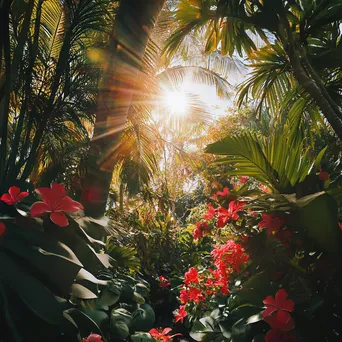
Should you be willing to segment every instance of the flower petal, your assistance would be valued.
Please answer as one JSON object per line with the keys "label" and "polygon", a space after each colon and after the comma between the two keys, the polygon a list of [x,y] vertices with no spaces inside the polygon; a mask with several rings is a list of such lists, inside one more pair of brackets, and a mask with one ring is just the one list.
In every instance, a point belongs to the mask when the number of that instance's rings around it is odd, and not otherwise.
{"label": "flower petal", "polygon": [[67,193],[63,185],[56,183],[52,183],[51,186],[52,191],[55,199],[62,199],[65,195],[66,197]]}
{"label": "flower petal", "polygon": [[5,201],[4,202],[9,205],[13,205],[15,202],[12,197],[11,195],[10,197],[10,195],[6,193],[5,195],[4,193],[1,197],[1,201]]}
{"label": "flower petal", "polygon": [[38,188],[34,190],[43,198],[47,196],[50,196],[52,191],[51,188],[45,187],[40,187],[42,188]]}
{"label": "flower petal", "polygon": [[289,312],[281,310],[277,311],[277,312],[275,316],[278,322],[279,322],[283,325],[286,325],[289,320],[290,320],[291,316]]}
{"label": "flower petal", "polygon": [[263,303],[267,306],[276,306],[276,302],[274,298],[271,296],[267,296],[263,301]]}
{"label": "flower petal", "polygon": [[33,217],[38,217],[42,215],[47,212],[50,212],[50,210],[46,203],[42,202],[35,202],[31,207],[30,211],[30,215]]}
{"label": "flower petal", "polygon": [[16,201],[16,202],[20,202],[22,199],[30,195],[29,194],[28,192],[22,192],[17,196]]}
{"label": "flower petal", "polygon": [[0,222],[0,237],[5,233],[6,229],[6,227],[4,223],[2,222]]}
{"label": "flower petal", "polygon": [[285,300],[282,304],[282,309],[287,311],[292,312],[294,311],[294,301],[292,300]]}
{"label": "flower petal", "polygon": [[173,328],[168,327],[166,328],[164,328],[162,332],[163,335],[165,335],[169,333],[172,329]]}
{"label": "flower petal", "polygon": [[275,329],[271,329],[266,335],[265,338],[265,342],[281,342],[281,336],[280,331]]}
{"label": "flower petal", "polygon": [[66,196],[60,200],[55,210],[57,211],[72,212],[76,212],[84,209],[81,203],[78,202],[73,200],[68,196]]}
{"label": "flower petal", "polygon": [[275,296],[276,304],[278,308],[282,308],[282,306],[286,299],[288,295],[286,291],[284,289],[280,289],[276,294]]}
{"label": "flower petal", "polygon": [[16,200],[17,197],[20,193],[20,188],[16,186],[13,186],[9,188],[8,192],[11,196],[14,199],[12,200]]}
{"label": "flower petal", "polygon": [[156,338],[160,336],[161,335],[159,331],[155,328],[154,328],[150,330],[149,333],[152,337]]}
{"label": "flower petal", "polygon": [[68,220],[66,216],[63,212],[53,212],[52,214],[51,212],[50,218],[55,224],[61,227],[64,227],[68,225]]}
{"label": "flower petal", "polygon": [[262,314],[263,318],[269,316],[274,312],[278,310],[277,309],[275,306],[270,306],[268,307],[264,310]]}

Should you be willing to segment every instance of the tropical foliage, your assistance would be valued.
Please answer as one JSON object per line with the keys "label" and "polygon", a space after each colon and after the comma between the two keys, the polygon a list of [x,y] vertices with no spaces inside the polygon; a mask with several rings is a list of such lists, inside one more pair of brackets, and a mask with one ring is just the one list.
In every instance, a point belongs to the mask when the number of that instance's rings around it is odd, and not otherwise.
{"label": "tropical foliage", "polygon": [[0,340],[6,342],[155,342],[175,341],[240,342],[338,342],[341,338],[342,292],[342,177],[341,158],[342,120],[340,48],[341,44],[342,4],[341,0],[189,0],[2,0],[0,7]]}

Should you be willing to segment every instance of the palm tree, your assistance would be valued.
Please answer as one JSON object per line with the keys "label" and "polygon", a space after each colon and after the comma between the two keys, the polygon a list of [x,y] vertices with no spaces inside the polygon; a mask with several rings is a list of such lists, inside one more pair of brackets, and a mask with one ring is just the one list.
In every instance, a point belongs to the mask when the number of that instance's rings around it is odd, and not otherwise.
{"label": "palm tree", "polygon": [[87,50],[93,46],[98,35],[105,35],[105,30],[112,19],[112,7],[106,0],[69,0],[62,3],[55,0],[41,1],[28,1],[25,8],[9,2],[2,2],[1,14],[3,27],[0,45],[0,113],[1,120],[0,171],[1,187],[6,187],[19,177],[23,181],[29,178],[33,170],[41,169],[49,159],[61,156],[66,145],[76,142],[87,142],[88,133],[86,128],[92,120],[92,109],[96,101],[98,90],[97,85],[100,74],[98,68],[87,58]]}
{"label": "palm tree", "polygon": [[[110,40],[108,56],[108,64],[103,76],[100,86],[100,92],[96,114],[94,134],[90,146],[87,169],[87,173],[83,182],[84,189],[82,198],[86,214],[94,217],[103,215],[105,209],[113,171],[116,161],[113,155],[127,121],[129,109],[136,84],[136,80],[141,72],[143,57],[151,31],[164,4],[165,0],[121,0]],[[90,196],[95,190],[97,194],[96,198]]]}
{"label": "palm tree", "polygon": [[[176,29],[168,40],[164,51],[166,55],[172,54],[189,34],[204,29],[207,37],[206,50],[211,51],[218,48],[222,54],[232,55],[237,52],[240,56],[247,56],[252,62],[252,67],[258,67],[247,85],[254,92],[262,87],[266,88],[261,96],[267,99],[269,107],[280,101],[278,99],[288,94],[296,86],[306,103],[312,99],[327,119],[335,133],[342,139],[342,124],[340,75],[342,65],[335,57],[341,47],[340,40],[340,31],[342,0],[289,1],[285,0],[263,1],[254,0],[240,1],[216,0],[190,1],[180,0],[178,8],[174,13],[174,19],[178,25]],[[265,48],[259,49],[254,42],[253,37],[257,37],[265,41]],[[263,57],[269,61],[262,61],[264,76],[263,80],[257,77],[260,70],[260,61]],[[271,61],[269,55],[281,57]]]}

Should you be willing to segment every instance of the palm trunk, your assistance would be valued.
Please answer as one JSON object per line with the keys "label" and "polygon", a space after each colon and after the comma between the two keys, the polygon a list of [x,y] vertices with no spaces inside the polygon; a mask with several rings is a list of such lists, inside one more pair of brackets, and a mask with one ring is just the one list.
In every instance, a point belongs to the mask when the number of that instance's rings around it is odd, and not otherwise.
{"label": "palm trunk", "polygon": [[[327,92],[323,82],[317,83],[317,77],[319,77],[315,72],[314,76],[310,74],[310,70],[306,70],[301,61],[301,57],[296,48],[296,44],[290,28],[287,21],[285,25],[286,29],[286,37],[282,37],[282,42],[284,46],[288,45],[288,57],[294,74],[298,82],[310,95],[319,107],[334,131],[342,142],[342,115],[337,105],[332,100]],[[310,64],[308,69],[312,68]],[[324,91],[322,91],[322,87],[324,87]]]}
{"label": "palm trunk", "polygon": [[[141,65],[144,53],[151,31],[164,4],[165,0],[121,0],[110,43],[108,64],[101,83],[94,133],[90,146],[87,169],[87,173],[83,182],[83,190],[82,199],[86,215],[98,217],[104,214],[114,167],[116,163],[114,153],[124,127],[127,121],[128,111],[131,104],[133,91]],[[96,193],[96,197],[91,195]]]}

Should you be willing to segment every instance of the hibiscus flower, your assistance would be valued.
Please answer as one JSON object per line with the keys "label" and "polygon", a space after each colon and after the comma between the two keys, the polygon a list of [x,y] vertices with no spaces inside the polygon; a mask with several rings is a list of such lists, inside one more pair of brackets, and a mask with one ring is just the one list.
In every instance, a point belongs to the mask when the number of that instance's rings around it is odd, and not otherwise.
{"label": "hibiscus flower", "polygon": [[179,320],[182,324],[184,322],[184,318],[188,315],[185,309],[185,306],[183,305],[181,305],[178,310],[174,311],[175,322],[177,323]]}
{"label": "hibiscus flower", "polygon": [[13,205],[19,202],[24,198],[28,196],[30,194],[27,192],[20,192],[20,188],[17,187],[17,186],[13,186],[9,188],[8,193],[2,195],[0,199],[2,201],[3,201],[9,205]]}
{"label": "hibiscus flower", "polygon": [[295,328],[294,321],[291,316],[290,313],[294,311],[294,304],[293,300],[288,300],[286,299],[288,295],[284,289],[280,289],[276,294],[274,299],[272,296],[267,296],[263,302],[266,306],[266,308],[262,314],[264,320],[274,329],[284,331],[289,331]]}
{"label": "hibiscus flower", "polygon": [[90,335],[89,335],[87,339],[83,338],[82,341],[83,342],[103,342],[102,339],[102,338],[100,335],[96,334],[92,334]]}
{"label": "hibiscus flower", "polygon": [[73,200],[68,196],[66,196],[66,192],[65,188],[61,185],[56,183],[52,183],[50,188],[45,187],[36,189],[36,192],[41,195],[43,201],[39,201],[33,204],[31,208],[30,213],[32,217],[37,217],[41,216],[46,213],[50,213],[50,218],[57,226],[64,227],[68,225],[68,220],[64,212],[71,213],[76,212],[83,209],[82,204],[78,202]]}

